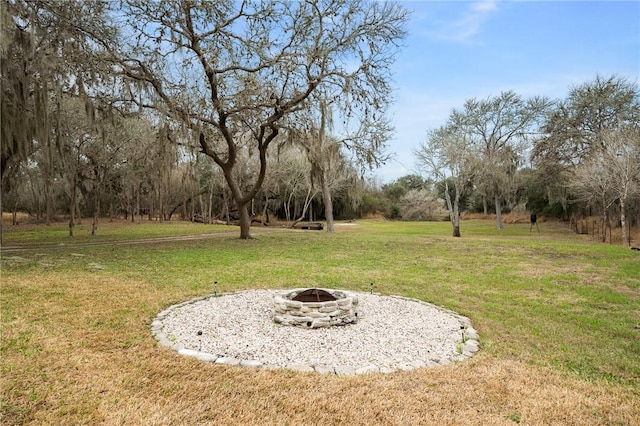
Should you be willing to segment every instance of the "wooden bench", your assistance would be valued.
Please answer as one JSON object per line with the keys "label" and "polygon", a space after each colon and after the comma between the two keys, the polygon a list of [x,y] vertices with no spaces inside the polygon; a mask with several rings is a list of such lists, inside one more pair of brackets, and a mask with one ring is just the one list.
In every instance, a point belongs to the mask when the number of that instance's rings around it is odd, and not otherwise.
{"label": "wooden bench", "polygon": [[303,223],[299,225],[299,228],[303,230],[323,230],[324,227],[322,223],[316,222],[309,222],[307,223]]}

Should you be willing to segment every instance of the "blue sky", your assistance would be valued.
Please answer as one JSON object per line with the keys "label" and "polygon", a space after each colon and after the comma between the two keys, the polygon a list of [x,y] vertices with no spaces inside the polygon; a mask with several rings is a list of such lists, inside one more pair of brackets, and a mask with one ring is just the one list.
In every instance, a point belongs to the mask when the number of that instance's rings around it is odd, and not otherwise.
{"label": "blue sky", "polygon": [[416,171],[413,151],[424,141],[427,130],[444,124],[452,108],[460,108],[466,99],[496,96],[502,91],[512,90],[524,97],[540,95],[556,99],[566,98],[570,87],[593,80],[597,74],[605,76],[616,74],[640,84],[640,1],[428,1],[401,1],[406,8],[413,11],[408,27],[408,35],[394,67],[395,103],[390,112],[396,131],[395,137],[390,143],[390,151],[395,152],[395,159],[373,173],[384,183]]}

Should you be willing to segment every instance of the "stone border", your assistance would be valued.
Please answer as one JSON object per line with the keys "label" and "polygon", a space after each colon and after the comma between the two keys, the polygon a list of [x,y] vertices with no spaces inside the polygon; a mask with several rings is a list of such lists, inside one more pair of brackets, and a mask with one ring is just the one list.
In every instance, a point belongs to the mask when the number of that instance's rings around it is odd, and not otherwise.
{"label": "stone border", "polygon": [[320,302],[303,302],[292,300],[300,293],[311,288],[299,288],[288,291],[277,293],[274,297],[274,306],[275,312],[273,318],[275,323],[287,326],[293,326],[313,329],[318,328],[340,326],[355,323],[358,318],[356,309],[358,305],[358,299],[356,294],[352,292],[321,288],[315,289],[325,291],[332,295],[336,300]]}
{"label": "stone border", "polygon": [[162,320],[168,316],[173,310],[208,299],[242,293],[243,291],[236,292],[216,293],[195,298],[187,301],[172,305],[157,314],[150,326],[151,332],[155,338],[161,345],[177,351],[181,355],[193,357],[199,360],[216,364],[267,369],[284,369],[301,372],[312,372],[324,374],[347,375],[356,375],[376,373],[390,373],[401,370],[407,371],[418,368],[435,367],[461,362],[469,358],[479,351],[479,336],[468,318],[455,312],[418,299],[392,295],[383,295],[379,293],[366,293],[375,295],[395,298],[421,304],[435,308],[450,315],[459,321],[461,330],[460,339],[456,343],[461,353],[452,359],[426,360],[416,360],[404,368],[397,369],[372,365],[357,368],[346,366],[315,366],[293,364],[282,367],[265,364],[256,360],[246,360],[228,357],[220,357],[216,355],[185,348],[180,344],[172,341],[164,334]]}

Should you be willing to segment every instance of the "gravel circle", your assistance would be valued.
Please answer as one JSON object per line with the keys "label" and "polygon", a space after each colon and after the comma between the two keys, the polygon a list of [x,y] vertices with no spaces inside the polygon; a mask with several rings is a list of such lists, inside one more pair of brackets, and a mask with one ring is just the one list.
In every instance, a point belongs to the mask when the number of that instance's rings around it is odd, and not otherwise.
{"label": "gravel circle", "polygon": [[453,312],[419,300],[365,293],[355,293],[359,299],[357,324],[314,329],[279,325],[273,321],[273,298],[285,290],[249,290],[240,292],[200,298],[173,306],[159,314],[151,327],[157,339],[182,353],[213,362],[275,368],[292,368],[311,371],[389,372],[433,365],[447,364],[465,359],[478,350],[477,336],[468,319]]}

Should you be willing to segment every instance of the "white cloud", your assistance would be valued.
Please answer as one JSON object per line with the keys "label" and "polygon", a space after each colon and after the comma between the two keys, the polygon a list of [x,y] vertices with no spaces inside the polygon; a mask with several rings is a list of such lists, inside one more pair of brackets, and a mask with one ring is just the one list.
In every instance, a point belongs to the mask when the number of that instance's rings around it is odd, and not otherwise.
{"label": "white cloud", "polygon": [[497,0],[481,0],[483,1],[474,2],[469,5],[462,16],[458,19],[452,22],[447,23],[440,31],[440,37],[443,39],[456,42],[466,43],[473,42],[472,38],[481,31],[484,25],[493,13],[494,14],[498,9]]}
{"label": "white cloud", "polygon": [[484,1],[477,2],[472,4],[471,9],[472,10],[479,13],[486,13],[491,12],[495,10],[497,10],[497,1],[495,0],[482,0]]}

